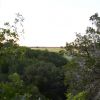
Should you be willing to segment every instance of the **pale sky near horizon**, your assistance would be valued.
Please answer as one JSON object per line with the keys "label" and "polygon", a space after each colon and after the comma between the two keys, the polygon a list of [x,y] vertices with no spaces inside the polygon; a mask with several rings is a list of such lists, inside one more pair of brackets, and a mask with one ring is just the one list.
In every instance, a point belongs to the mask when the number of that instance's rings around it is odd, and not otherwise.
{"label": "pale sky near horizon", "polygon": [[25,19],[24,24],[25,33],[23,37],[20,40],[20,45],[29,46],[65,46],[66,42],[70,42],[74,40],[75,38],[75,32],[79,32],[84,33],[86,28],[89,24],[89,17],[95,13],[98,12],[96,13],[100,14],[100,0],[0,0],[0,23],[2,23],[6,21],[10,21],[14,19],[14,17],[15,13],[19,12],[20,13],[24,16]]}

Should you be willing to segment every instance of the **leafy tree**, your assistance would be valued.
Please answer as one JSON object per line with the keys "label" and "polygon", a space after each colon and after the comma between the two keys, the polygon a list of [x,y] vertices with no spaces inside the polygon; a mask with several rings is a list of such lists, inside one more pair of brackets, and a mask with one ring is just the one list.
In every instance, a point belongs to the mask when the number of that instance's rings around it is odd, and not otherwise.
{"label": "leafy tree", "polygon": [[20,77],[17,73],[13,73],[15,74],[9,75],[9,78],[10,82],[3,83],[5,82],[0,83],[0,91],[1,89],[0,98],[2,100],[13,100],[11,99],[16,100],[17,99],[22,100],[22,98],[29,98],[30,96],[30,94],[24,92],[23,83],[23,82],[20,78]]}
{"label": "leafy tree", "polygon": [[25,85],[23,80],[21,80],[20,76],[16,73],[12,73],[14,74],[9,75],[9,82],[3,83],[5,82],[0,83],[0,91],[1,89],[0,93],[1,91],[0,95],[0,99],[3,100],[31,100],[29,99],[34,100],[38,100],[40,98],[42,100],[42,99],[45,100],[45,97],[42,95],[40,93],[37,87],[34,85],[27,86]]}
{"label": "leafy tree", "polygon": [[59,100],[62,99],[60,100],[65,100],[63,99],[64,97],[64,92],[66,91],[66,87],[64,85],[63,80],[64,82],[64,78],[63,74],[64,75],[61,69],[56,67],[54,64],[41,61],[39,62],[38,62],[26,68],[25,74],[26,78],[24,79],[26,79],[28,83],[26,84],[30,84],[30,83],[34,84],[39,88],[40,92],[48,98],[52,99],[53,100],[57,100],[55,99]]}
{"label": "leafy tree", "polygon": [[42,61],[50,62],[54,64],[55,64],[56,67],[60,67],[66,64],[67,62],[67,60],[63,57],[57,53],[51,52],[46,51],[36,50],[27,49],[25,53],[26,57],[31,58],[35,58]]}
{"label": "leafy tree", "polygon": [[[72,90],[75,90],[75,88],[76,88],[78,84],[79,86],[80,87],[76,89],[76,92],[75,91],[73,92],[74,94],[79,92],[80,91],[88,91],[88,93],[90,93],[89,99],[94,100],[96,96],[97,97],[99,98],[99,96],[97,96],[100,90],[99,91],[100,85],[99,86],[100,81],[99,77],[100,71],[100,67],[99,69],[100,62],[99,64],[100,60],[100,18],[97,13],[95,14],[90,17],[90,21],[92,21],[92,25],[93,23],[94,27],[88,27],[86,31],[86,34],[82,36],[83,35],[79,34],[76,35],[77,37],[74,42],[73,42],[69,44],[67,42],[66,47],[67,52],[70,56],[71,54],[75,60],[77,64],[77,65],[73,64],[72,66],[70,62],[70,64],[68,65],[66,66],[73,67],[71,66],[76,67],[73,69],[74,68],[69,68],[72,73],[69,73],[70,78],[74,81],[74,83],[70,84],[70,88],[71,87],[73,86]],[[79,78],[78,79],[78,80],[75,79]],[[77,85],[73,85],[76,84],[77,84]],[[72,80],[70,79],[68,79],[70,80]],[[78,66],[78,69],[77,67]],[[95,97],[92,97],[93,96]]]}
{"label": "leafy tree", "polygon": [[8,22],[4,23],[4,27],[2,28],[0,28],[0,49],[3,45],[3,47],[7,47],[15,45],[17,45],[16,42],[18,41],[19,37],[18,35],[19,33],[17,26],[18,23],[20,23],[20,27],[22,27],[21,31],[22,30],[21,32],[23,33],[24,31],[22,21],[23,23],[24,19],[22,15],[18,13],[17,12],[16,17],[14,21],[14,24],[12,25]]}

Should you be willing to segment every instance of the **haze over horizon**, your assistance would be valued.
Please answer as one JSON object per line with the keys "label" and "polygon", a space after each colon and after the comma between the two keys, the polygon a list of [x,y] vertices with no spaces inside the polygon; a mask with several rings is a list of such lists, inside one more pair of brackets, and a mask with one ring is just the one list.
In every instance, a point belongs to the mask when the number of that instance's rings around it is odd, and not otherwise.
{"label": "haze over horizon", "polygon": [[99,15],[100,11],[100,8],[99,3],[100,5],[100,0],[0,0],[0,22],[1,24],[4,22],[13,20],[15,16],[15,13],[19,12],[20,13],[24,16],[25,20],[24,25],[25,32],[24,36],[20,38],[20,45],[27,46],[53,46],[65,46],[66,42],[70,42],[74,40],[75,38],[75,32],[77,32],[84,33],[86,28],[89,24],[89,17],[95,13],[97,12]]}

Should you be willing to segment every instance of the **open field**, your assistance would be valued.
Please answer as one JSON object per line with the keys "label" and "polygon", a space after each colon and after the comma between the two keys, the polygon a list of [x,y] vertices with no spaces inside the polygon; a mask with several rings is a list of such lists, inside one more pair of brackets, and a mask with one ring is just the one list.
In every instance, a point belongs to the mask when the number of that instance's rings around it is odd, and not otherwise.
{"label": "open field", "polygon": [[47,50],[51,52],[58,52],[65,49],[63,48],[65,47],[31,47],[31,49],[38,50]]}

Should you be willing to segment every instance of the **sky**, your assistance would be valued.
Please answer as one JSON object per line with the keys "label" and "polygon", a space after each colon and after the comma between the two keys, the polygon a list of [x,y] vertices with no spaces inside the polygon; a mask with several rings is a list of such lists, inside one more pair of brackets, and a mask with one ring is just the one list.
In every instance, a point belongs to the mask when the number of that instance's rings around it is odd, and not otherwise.
{"label": "sky", "polygon": [[19,13],[18,12],[23,15],[25,19],[24,24],[23,22],[25,32],[23,36],[20,37],[20,39],[19,44],[25,46],[65,46],[66,42],[70,42],[74,40],[75,38],[75,34],[76,32],[80,33],[84,33],[86,29],[87,26],[89,26],[89,17],[95,13],[100,13],[100,0],[0,0],[0,24],[2,24],[2,23],[14,20],[15,14],[15,13]]}

